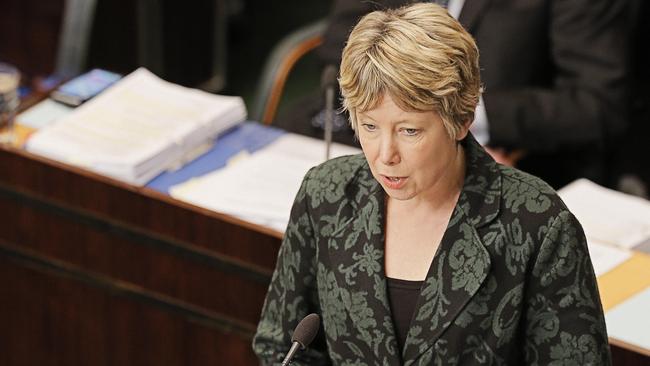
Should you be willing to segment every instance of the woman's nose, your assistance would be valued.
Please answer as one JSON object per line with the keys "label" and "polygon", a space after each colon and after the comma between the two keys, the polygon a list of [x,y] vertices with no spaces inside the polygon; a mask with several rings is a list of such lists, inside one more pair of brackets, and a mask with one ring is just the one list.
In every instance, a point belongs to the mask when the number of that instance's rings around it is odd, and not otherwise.
{"label": "woman's nose", "polygon": [[383,164],[391,166],[400,163],[400,156],[399,151],[393,138],[391,137],[386,137],[382,139],[380,146],[380,159]]}

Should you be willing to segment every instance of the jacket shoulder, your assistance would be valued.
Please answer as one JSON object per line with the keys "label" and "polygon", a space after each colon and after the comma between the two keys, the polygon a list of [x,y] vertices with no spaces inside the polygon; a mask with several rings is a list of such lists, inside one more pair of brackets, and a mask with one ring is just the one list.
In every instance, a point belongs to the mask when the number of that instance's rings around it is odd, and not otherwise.
{"label": "jacket shoulder", "polygon": [[530,213],[556,216],[563,212],[568,210],[566,206],[554,189],[540,178],[511,167],[503,166],[499,166],[500,171],[502,178],[502,196],[505,202],[505,208],[517,213],[522,207]]}
{"label": "jacket shoulder", "polygon": [[358,154],[339,157],[327,161],[311,169],[305,179],[305,185],[306,195],[310,197],[312,206],[318,206],[323,200],[332,203],[345,197],[348,184],[359,178],[358,173],[363,167],[367,166],[366,160],[363,154]]}
{"label": "jacket shoulder", "polygon": [[363,154],[358,154],[354,155],[347,155],[331,159],[321,164],[316,166],[311,170],[310,179],[319,181],[338,180],[344,179],[347,180],[354,178],[354,172],[366,164],[366,160]]}

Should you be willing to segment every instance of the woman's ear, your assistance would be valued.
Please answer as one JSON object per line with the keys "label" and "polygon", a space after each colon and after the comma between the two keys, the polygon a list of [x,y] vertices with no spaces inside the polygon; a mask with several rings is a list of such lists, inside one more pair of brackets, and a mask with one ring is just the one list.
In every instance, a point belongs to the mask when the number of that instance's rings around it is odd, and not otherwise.
{"label": "woman's ear", "polygon": [[468,120],[462,125],[457,134],[456,139],[458,141],[462,141],[467,135],[472,122],[471,120]]}

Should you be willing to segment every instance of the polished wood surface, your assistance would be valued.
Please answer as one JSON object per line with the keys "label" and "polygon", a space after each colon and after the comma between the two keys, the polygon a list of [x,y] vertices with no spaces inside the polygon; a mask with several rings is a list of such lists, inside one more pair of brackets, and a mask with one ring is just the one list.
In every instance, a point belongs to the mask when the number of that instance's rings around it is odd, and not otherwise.
{"label": "polished wood surface", "polygon": [[10,63],[18,67],[27,83],[35,76],[50,75],[54,70],[60,29],[63,17],[64,0],[41,1],[37,0],[1,0],[0,5],[0,61]]}
{"label": "polished wood surface", "polygon": [[0,265],[2,273],[0,323],[5,325],[0,340],[0,365],[165,364],[174,365],[255,364],[250,345],[280,243],[279,233],[223,215],[189,205],[149,189],[137,188],[75,168],[37,157],[18,149],[4,148],[0,150]]}
{"label": "polished wood surface", "polygon": [[250,349],[250,336],[228,330],[198,317],[194,320],[185,315],[119,292],[115,292],[58,272],[50,268],[46,269],[29,261],[19,261],[4,255],[0,255],[0,275],[4,279],[14,279],[10,283],[5,280],[0,288],[0,321],[5,329],[0,334],[1,347],[0,364],[5,365],[215,365],[223,364],[254,365],[256,360]]}
{"label": "polished wood surface", "polygon": [[[250,345],[281,240],[280,233],[181,202],[148,188],[138,188],[95,174],[36,156],[19,149],[0,147],[0,300],[0,365],[256,365]],[[612,342],[613,365],[650,365],[650,357],[623,343]]]}

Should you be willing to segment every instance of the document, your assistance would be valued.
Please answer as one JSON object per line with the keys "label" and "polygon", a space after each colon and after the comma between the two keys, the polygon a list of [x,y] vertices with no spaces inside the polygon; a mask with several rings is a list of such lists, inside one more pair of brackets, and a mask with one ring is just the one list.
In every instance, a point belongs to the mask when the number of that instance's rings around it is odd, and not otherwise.
{"label": "document", "polygon": [[648,313],[650,309],[650,286],[614,308],[606,312],[605,316],[608,335],[613,338],[623,341],[627,343],[644,349],[650,351],[650,317]]}
{"label": "document", "polygon": [[142,185],[206,143],[211,142],[216,135],[242,121],[246,118],[246,110],[242,99],[238,97],[220,96],[194,89],[187,88],[163,81],[145,69],[141,68],[127,76],[96,97],[55,122],[37,131],[27,142],[26,147],[28,151],[68,163],[80,166],[137,185]]}
{"label": "document", "polygon": [[597,278],[603,308],[605,312],[610,310],[626,301],[633,296],[646,288],[650,287],[650,256],[636,251],[631,251],[631,255],[629,259]]}
{"label": "document", "polygon": [[598,277],[610,271],[630,258],[632,254],[630,250],[625,249],[602,243],[595,239],[588,239],[588,247],[595,274]]}
{"label": "document", "polygon": [[630,249],[642,244],[650,238],[650,202],[643,199],[602,187],[586,179],[580,179],[559,190],[558,193],[570,210],[576,217],[582,225],[588,240],[594,240],[602,243]]}
{"label": "document", "polygon": [[[291,208],[304,176],[311,167],[318,165],[324,161],[325,145],[323,141],[294,134],[287,134],[250,156],[238,155],[236,161],[222,169],[171,188],[170,195],[175,198],[216,211],[221,212],[283,232],[288,222]],[[361,153],[359,149],[333,143],[332,150],[332,157]]]}
{"label": "document", "polygon": [[54,101],[50,99],[45,99],[20,114],[16,116],[16,122],[22,125],[35,129],[39,129],[52,123],[73,111],[73,108]]}

